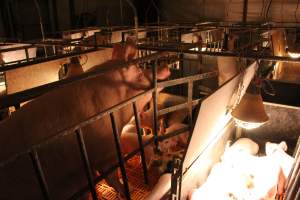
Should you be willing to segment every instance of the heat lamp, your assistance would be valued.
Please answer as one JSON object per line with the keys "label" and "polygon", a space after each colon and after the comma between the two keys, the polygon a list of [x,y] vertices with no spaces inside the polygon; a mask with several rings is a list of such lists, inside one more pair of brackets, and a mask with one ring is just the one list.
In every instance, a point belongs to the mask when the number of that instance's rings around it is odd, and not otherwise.
{"label": "heat lamp", "polygon": [[269,118],[265,111],[262,98],[260,92],[260,88],[258,84],[253,81],[249,84],[249,85],[244,95],[241,100],[231,113],[232,117],[233,117],[236,124],[240,127],[246,129],[252,129],[257,128],[261,126],[266,123],[269,119]]}

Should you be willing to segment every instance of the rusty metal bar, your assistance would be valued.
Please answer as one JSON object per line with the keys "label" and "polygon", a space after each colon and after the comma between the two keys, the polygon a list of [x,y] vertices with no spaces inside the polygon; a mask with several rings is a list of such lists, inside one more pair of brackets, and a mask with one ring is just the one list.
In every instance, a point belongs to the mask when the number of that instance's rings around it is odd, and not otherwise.
{"label": "rusty metal bar", "polygon": [[126,173],[125,164],[123,157],[123,156],[121,148],[120,139],[118,131],[117,126],[113,113],[110,113],[111,124],[112,126],[115,142],[119,164],[121,171],[123,183],[124,185],[125,193],[127,200],[131,200],[131,198],[130,194],[128,181]]}
{"label": "rusty metal bar", "polygon": [[33,148],[29,154],[32,161],[33,167],[38,179],[38,180],[44,199],[49,200],[50,200],[49,190],[48,187],[43,170],[42,169],[39,158],[37,151]]}
{"label": "rusty metal bar", "polygon": [[149,181],[148,178],[148,174],[146,161],[145,156],[144,148],[142,138],[142,131],[140,123],[140,121],[137,109],[136,102],[134,102],[133,105],[134,114],[135,118],[136,127],[137,131],[137,135],[140,149],[140,154],[142,162],[142,165],[144,177],[144,181],[147,185]]}
{"label": "rusty metal bar", "polygon": [[159,153],[158,144],[159,146],[157,138],[158,134],[158,110],[157,103],[158,99],[157,84],[157,64],[158,66],[157,60],[156,60],[153,67],[152,68],[153,86],[154,90],[152,94],[153,102],[153,129],[154,137],[155,151]]}
{"label": "rusty metal bar", "polygon": [[93,177],[92,173],[88,156],[84,140],[83,136],[82,131],[81,129],[77,129],[75,132],[77,137],[78,145],[79,145],[81,158],[84,164],[85,172],[88,181],[88,185],[93,199],[95,200],[99,199],[97,197],[97,193],[94,186]]}

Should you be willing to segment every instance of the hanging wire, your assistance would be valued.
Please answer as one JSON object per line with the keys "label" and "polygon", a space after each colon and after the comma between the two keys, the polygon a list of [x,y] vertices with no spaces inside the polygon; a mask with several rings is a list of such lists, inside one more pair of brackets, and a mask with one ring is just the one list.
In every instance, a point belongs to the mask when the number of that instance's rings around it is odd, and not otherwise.
{"label": "hanging wire", "polygon": [[297,15],[297,13],[299,5],[299,0],[297,0],[297,5],[294,13],[295,17],[296,23],[298,22]]}
{"label": "hanging wire", "polygon": [[120,0],[120,13],[121,21],[121,25],[124,26],[124,22],[123,13],[123,5],[122,0]]}
{"label": "hanging wire", "polygon": [[[33,0],[37,10],[39,18],[40,27],[41,31],[42,39],[43,43],[45,40],[45,36],[43,24],[41,12],[39,4],[37,0]],[[47,57],[47,53],[46,46],[44,46],[45,57]]]}

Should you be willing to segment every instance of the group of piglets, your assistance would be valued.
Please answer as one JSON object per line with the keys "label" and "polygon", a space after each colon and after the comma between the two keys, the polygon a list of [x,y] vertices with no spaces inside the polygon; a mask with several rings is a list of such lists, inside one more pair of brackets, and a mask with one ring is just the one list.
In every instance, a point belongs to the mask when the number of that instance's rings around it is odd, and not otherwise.
{"label": "group of piglets", "polygon": [[[174,156],[181,156],[185,147],[186,147],[188,138],[190,133],[186,131],[176,136],[169,138],[159,142],[158,146],[160,153],[154,153],[154,148],[155,148],[153,143],[145,147],[145,157],[148,170],[155,162],[159,173],[163,173],[168,171],[168,165],[172,160]],[[158,118],[159,129],[158,132],[158,136],[166,135],[174,132],[180,130],[182,130],[188,127],[187,125],[183,123],[184,119],[186,118],[188,113],[187,109],[182,109]],[[129,123],[123,128],[121,136],[121,140],[123,151],[126,154],[131,152],[139,147],[136,130],[136,126],[134,117],[133,116]],[[144,134],[142,138],[144,144],[153,137],[153,105],[149,109],[145,111],[141,111],[139,117],[140,115],[141,127],[145,130],[150,130],[150,134]],[[158,109],[162,109],[167,107],[176,105],[185,102],[186,98],[179,96],[165,93],[161,92],[158,97]]]}
{"label": "group of piglets", "polygon": [[205,183],[199,188],[194,190],[190,195],[189,200],[252,200],[275,200],[276,195],[282,195],[284,191],[284,186],[295,159],[286,153],[287,147],[286,143],[282,142],[278,144],[267,142],[265,145],[265,156],[257,156],[260,147],[253,141],[247,138],[241,138],[230,146],[228,145],[219,163],[215,164],[210,173]]}
{"label": "group of piglets", "polygon": [[[15,112],[8,118],[0,122],[1,137],[0,144],[1,148],[0,155],[0,160],[4,161],[21,152],[28,151],[33,145],[38,154],[48,187],[50,198],[55,199],[66,199],[83,187],[87,185],[87,179],[84,172],[84,166],[80,154],[78,142],[75,134],[70,134],[51,141],[41,146],[38,145],[48,139],[55,137],[59,133],[68,129],[110,108],[151,88],[152,80],[151,68],[142,70],[139,66],[133,64],[123,68],[113,69],[100,75],[71,83],[51,91],[31,101]],[[41,189],[29,155],[25,154],[12,162],[0,168],[0,199],[42,199]],[[86,125],[81,128],[93,174],[96,175],[105,172],[118,161],[110,117],[106,115],[98,120]],[[137,146],[136,131],[125,126],[130,120],[133,115],[132,103],[114,112],[118,131],[121,136],[123,153],[127,153]],[[118,44],[113,48],[112,59],[100,65],[93,67],[90,71],[96,70],[100,68],[108,68],[133,60],[136,54],[135,42],[129,39],[124,45]],[[124,190],[116,170],[105,177],[106,182],[124,197]],[[151,99],[151,95],[146,95],[137,100],[137,107],[142,119],[142,124],[148,124],[143,109]],[[167,65],[158,66],[157,80],[164,80],[169,77],[170,71]],[[72,63],[66,77],[74,76],[83,72],[78,61]],[[165,132],[184,125],[170,121]],[[151,151],[146,149],[146,157],[150,166]],[[147,141],[150,136],[144,136],[142,141]]]}

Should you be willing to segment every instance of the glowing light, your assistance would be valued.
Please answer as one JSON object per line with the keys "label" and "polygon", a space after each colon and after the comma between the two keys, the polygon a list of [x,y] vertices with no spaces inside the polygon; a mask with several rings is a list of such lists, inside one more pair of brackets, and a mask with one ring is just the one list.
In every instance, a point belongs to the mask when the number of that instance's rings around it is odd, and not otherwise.
{"label": "glowing light", "polygon": [[290,57],[295,59],[300,58],[300,53],[292,52],[288,51],[288,54]]}
{"label": "glowing light", "polygon": [[233,117],[235,122],[237,125],[238,126],[242,128],[250,130],[250,129],[254,129],[259,127],[266,123],[267,122],[249,122],[243,121]]}

